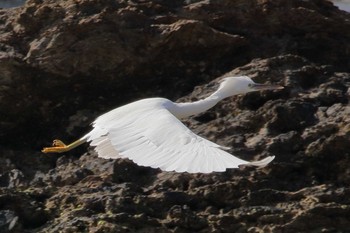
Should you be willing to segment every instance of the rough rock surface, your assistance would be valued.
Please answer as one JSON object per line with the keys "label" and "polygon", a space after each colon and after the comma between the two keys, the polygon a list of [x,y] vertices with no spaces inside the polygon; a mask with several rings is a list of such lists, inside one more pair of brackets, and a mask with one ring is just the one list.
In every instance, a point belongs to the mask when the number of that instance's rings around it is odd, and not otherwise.
{"label": "rough rock surface", "polygon": [[[350,90],[350,16],[324,0],[311,1],[267,0],[180,1],[66,0],[28,0],[24,7],[0,10],[0,232],[25,232],[304,232],[350,232],[350,156],[350,109],[348,105]],[[262,169],[245,168],[207,175],[165,172],[138,166],[127,160],[116,161],[99,159],[91,148],[83,147],[62,155],[43,155],[39,150],[53,138],[76,139],[89,129],[89,123],[98,115],[116,106],[138,99],[153,96],[161,96],[180,101],[192,101],[203,97],[213,90],[220,78],[229,75],[248,75],[258,82],[269,82],[284,85],[285,90],[273,92],[267,91],[228,98],[209,111],[185,121],[196,133],[233,149],[229,152],[251,161],[272,154],[277,156],[272,164]],[[192,91],[195,85],[210,83],[195,88],[190,95],[177,99]]]}

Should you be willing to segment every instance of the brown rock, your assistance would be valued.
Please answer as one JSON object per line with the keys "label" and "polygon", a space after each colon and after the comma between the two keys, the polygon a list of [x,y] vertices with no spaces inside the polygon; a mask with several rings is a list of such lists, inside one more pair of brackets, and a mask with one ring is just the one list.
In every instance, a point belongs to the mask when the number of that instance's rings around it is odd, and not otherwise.
{"label": "brown rock", "polygon": [[[24,7],[0,10],[0,192],[0,230],[6,232],[10,224],[16,232],[280,232],[346,232],[350,229],[349,212],[349,136],[350,128],[348,103],[350,86],[349,61],[349,14],[339,10],[327,1],[248,0],[244,1],[118,1],[80,0],[54,1],[28,0]],[[228,98],[206,113],[186,120],[186,124],[200,135],[232,148],[229,152],[243,159],[252,160],[274,154],[276,157],[272,164],[262,169],[246,168],[211,174],[175,174],[138,166],[127,160],[100,160],[94,152],[85,153],[87,148],[81,148],[63,155],[44,156],[38,151],[52,139],[58,137],[76,139],[89,129],[89,122],[105,111],[136,99],[154,96],[163,96],[174,100],[189,93],[196,84],[207,83],[177,101],[192,101],[206,96],[217,87],[219,78],[234,75],[248,75],[258,82],[284,85],[285,89],[277,92],[265,91]]]}

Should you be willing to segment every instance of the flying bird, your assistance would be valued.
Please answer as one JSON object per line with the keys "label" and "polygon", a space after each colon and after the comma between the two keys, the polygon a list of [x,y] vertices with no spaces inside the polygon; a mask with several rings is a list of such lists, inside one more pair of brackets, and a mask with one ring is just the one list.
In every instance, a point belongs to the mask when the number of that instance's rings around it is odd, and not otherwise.
{"label": "flying bird", "polygon": [[194,133],[179,120],[205,111],[211,108],[221,100],[231,96],[261,90],[274,90],[283,89],[282,86],[255,83],[252,79],[246,76],[225,77],[216,91],[206,98],[194,102],[184,103],[176,103],[164,98],[153,98],[143,99],[114,109],[98,117],[93,123],[93,129],[83,137],[68,145],[59,140],[54,140],[52,147],[43,148],[42,153],[60,153],[68,151],[86,142],[93,146],[101,158],[110,159],[127,158],[142,166],[148,166],[154,168],[159,168],[164,171],[170,171],[194,173],[222,172],[229,168],[237,168],[241,165],[264,167],[273,160],[274,156],[267,157],[259,161],[249,162],[236,157],[225,151],[227,148],[212,142]]}

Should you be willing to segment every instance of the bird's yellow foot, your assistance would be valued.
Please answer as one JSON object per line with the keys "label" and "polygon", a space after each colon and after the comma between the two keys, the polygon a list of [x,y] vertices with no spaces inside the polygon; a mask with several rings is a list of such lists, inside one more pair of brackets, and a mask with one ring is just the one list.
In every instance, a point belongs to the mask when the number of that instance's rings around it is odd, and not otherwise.
{"label": "bird's yellow foot", "polygon": [[53,147],[47,147],[43,148],[42,152],[47,153],[60,153],[68,151],[70,148],[60,140],[57,139],[53,141],[52,146]]}
{"label": "bird's yellow foot", "polygon": [[68,145],[67,145],[60,140],[57,139],[53,141],[52,146],[53,147],[47,147],[43,148],[42,152],[47,153],[60,153],[69,151],[74,148],[86,142],[86,139],[79,139]]}
{"label": "bird's yellow foot", "polygon": [[67,147],[65,146],[67,145],[60,140],[57,139],[53,140],[52,146],[55,147]]}

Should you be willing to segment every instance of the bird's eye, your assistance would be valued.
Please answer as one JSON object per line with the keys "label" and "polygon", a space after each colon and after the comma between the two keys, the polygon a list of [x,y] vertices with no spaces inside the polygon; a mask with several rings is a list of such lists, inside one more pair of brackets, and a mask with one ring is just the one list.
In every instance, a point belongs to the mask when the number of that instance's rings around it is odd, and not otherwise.
{"label": "bird's eye", "polygon": [[250,83],[249,82],[248,87],[252,88],[254,86],[252,85],[254,84]]}

